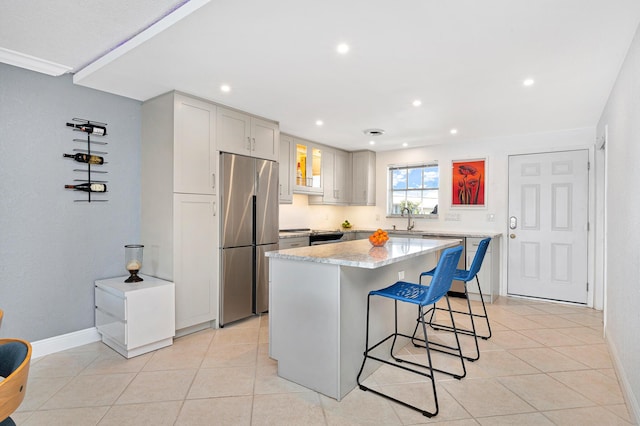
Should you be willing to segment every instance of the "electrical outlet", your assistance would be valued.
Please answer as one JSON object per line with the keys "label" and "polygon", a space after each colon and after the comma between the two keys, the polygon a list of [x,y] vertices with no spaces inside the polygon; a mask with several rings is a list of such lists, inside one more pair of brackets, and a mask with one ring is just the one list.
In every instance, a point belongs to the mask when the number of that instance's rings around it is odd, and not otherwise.
{"label": "electrical outlet", "polygon": [[487,221],[490,222],[495,222],[495,214],[491,213],[490,213],[488,214],[487,215]]}
{"label": "electrical outlet", "polygon": [[445,221],[460,221],[460,215],[457,213],[447,213],[445,216]]}
{"label": "electrical outlet", "polygon": [[376,214],[375,219],[376,221],[380,221],[380,215],[378,214]]}
{"label": "electrical outlet", "polygon": [[405,271],[401,271],[399,272],[398,273],[398,278],[399,280],[403,280],[405,276]]}

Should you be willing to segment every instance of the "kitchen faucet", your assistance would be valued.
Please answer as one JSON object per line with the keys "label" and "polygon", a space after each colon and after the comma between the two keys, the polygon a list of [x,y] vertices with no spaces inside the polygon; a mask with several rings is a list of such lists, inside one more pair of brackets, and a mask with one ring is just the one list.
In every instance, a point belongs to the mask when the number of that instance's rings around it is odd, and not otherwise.
{"label": "kitchen faucet", "polygon": [[404,213],[406,209],[408,219],[407,228],[408,231],[410,231],[414,228],[415,224],[415,221],[412,225],[411,220],[411,212],[409,208],[407,207],[403,207],[401,210],[401,216],[404,217]]}

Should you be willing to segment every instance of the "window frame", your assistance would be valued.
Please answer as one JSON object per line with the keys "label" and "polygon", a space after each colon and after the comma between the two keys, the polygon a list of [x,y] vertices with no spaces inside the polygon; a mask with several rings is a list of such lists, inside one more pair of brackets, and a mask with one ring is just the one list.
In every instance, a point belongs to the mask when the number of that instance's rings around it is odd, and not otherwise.
{"label": "window frame", "polygon": [[[437,160],[430,160],[417,163],[403,164],[392,164],[387,166],[387,192],[386,215],[387,218],[398,218],[403,216],[397,213],[393,213],[393,194],[401,191],[405,191],[405,199],[407,199],[407,194],[412,191],[423,191],[434,190],[438,193],[436,205],[437,207],[440,203],[440,167]],[[438,173],[438,187],[430,187],[424,186],[424,177],[423,180],[423,186],[420,188],[408,188],[401,190],[393,189],[393,170],[406,169],[407,177],[409,174],[409,169],[420,169],[426,167],[437,167]],[[417,218],[438,219],[438,213],[426,213],[416,214],[412,213],[411,216]]]}

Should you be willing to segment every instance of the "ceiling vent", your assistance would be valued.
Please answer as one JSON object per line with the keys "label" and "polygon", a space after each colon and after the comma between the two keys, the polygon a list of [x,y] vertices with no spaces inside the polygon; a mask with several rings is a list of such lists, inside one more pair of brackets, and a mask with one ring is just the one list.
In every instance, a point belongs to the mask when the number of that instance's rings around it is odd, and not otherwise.
{"label": "ceiling vent", "polygon": [[383,135],[385,131],[382,129],[373,128],[371,129],[367,129],[363,130],[364,134],[368,136],[379,136]]}

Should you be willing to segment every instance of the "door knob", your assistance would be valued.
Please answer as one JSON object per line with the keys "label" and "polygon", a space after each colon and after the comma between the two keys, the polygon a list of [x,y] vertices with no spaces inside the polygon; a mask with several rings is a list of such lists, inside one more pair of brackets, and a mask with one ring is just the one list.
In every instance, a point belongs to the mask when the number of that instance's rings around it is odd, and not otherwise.
{"label": "door knob", "polygon": [[512,233],[511,235],[510,233],[510,238],[513,239],[517,238],[516,237],[516,235]]}

